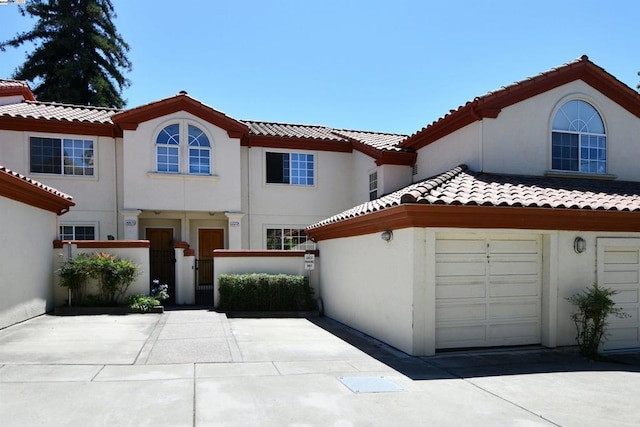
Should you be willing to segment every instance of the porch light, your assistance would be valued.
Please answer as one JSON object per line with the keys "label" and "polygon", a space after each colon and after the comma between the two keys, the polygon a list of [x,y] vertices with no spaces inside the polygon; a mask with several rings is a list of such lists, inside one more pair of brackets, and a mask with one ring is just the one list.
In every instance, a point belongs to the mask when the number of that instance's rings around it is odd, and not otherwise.
{"label": "porch light", "polygon": [[586,240],[579,236],[574,239],[574,251],[579,254],[584,252],[586,249]]}
{"label": "porch light", "polygon": [[387,230],[381,233],[381,239],[387,242],[390,242],[393,238],[393,233],[391,230]]}

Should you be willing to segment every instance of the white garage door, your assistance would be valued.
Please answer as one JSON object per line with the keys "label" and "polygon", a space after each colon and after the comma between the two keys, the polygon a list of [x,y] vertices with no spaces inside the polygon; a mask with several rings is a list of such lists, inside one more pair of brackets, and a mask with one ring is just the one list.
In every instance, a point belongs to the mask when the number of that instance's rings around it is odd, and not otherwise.
{"label": "white garage door", "polygon": [[613,289],[619,293],[612,297],[618,307],[622,308],[630,317],[621,319],[611,316],[608,320],[608,335],[604,346],[606,350],[640,347],[640,239],[631,239],[601,238],[597,240],[598,250],[598,282],[601,286]]}
{"label": "white garage door", "polygon": [[436,241],[436,349],[518,345],[541,343],[541,241],[539,236],[515,236],[440,235]]}

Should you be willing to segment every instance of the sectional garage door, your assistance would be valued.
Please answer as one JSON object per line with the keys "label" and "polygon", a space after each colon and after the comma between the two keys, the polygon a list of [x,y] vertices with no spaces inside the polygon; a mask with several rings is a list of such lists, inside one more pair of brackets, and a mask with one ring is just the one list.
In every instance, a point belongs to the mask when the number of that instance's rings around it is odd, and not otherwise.
{"label": "sectional garage door", "polygon": [[542,262],[540,237],[536,235],[439,235],[436,241],[436,349],[520,345],[541,343],[541,268]]}
{"label": "sectional garage door", "polygon": [[626,238],[601,238],[597,240],[598,254],[598,283],[603,286],[619,292],[613,296],[616,306],[622,308],[629,317],[621,319],[612,316],[608,320],[608,336],[605,342],[604,349],[609,350],[640,347],[640,239]]}

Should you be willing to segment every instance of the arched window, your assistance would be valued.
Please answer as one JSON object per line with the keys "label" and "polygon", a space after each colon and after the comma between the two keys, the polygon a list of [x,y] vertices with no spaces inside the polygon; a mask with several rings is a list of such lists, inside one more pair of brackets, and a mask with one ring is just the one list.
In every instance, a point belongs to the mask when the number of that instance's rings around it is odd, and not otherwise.
{"label": "arched window", "polygon": [[552,125],[552,169],[560,171],[570,171],[595,174],[606,174],[606,135],[603,121],[600,115],[592,105],[582,100],[571,100],[564,104],[555,115]]}
{"label": "arched window", "polygon": [[169,173],[179,173],[179,162],[180,157],[179,153],[180,137],[180,129],[178,124],[171,124],[161,130],[156,139],[157,169],[158,172]]}
{"label": "arched window", "polygon": [[192,125],[188,125],[189,166],[189,174],[200,174],[209,175],[211,172],[211,152],[209,139],[207,137],[198,127]]}

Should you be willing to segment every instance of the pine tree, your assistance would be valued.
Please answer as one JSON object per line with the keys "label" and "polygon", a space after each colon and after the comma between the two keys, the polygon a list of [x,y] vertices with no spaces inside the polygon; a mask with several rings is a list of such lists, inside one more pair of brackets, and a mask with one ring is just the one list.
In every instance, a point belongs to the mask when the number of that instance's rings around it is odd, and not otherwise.
{"label": "pine tree", "polygon": [[33,29],[17,35],[13,39],[0,43],[0,50],[5,50],[8,46],[17,47],[29,41],[36,45],[34,51],[28,54],[24,63],[16,69],[13,78],[31,82],[34,95],[41,101],[53,101],[75,104],[122,108],[126,104],[121,95],[122,90],[130,85],[130,81],[124,77],[123,71],[131,71],[131,64],[126,55],[130,47],[117,32],[112,20],[116,16],[110,0],[31,0],[21,10],[22,16],[28,14],[38,19]]}

